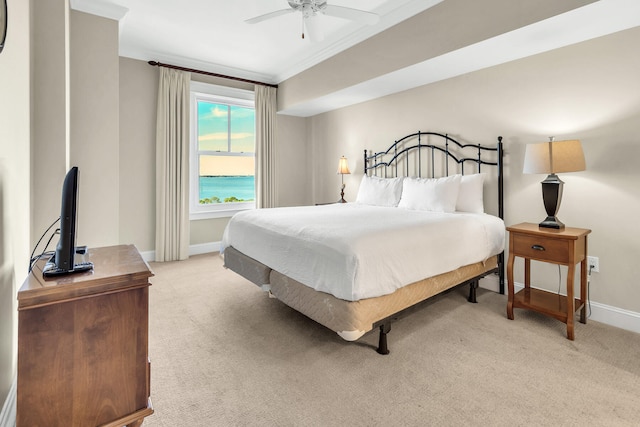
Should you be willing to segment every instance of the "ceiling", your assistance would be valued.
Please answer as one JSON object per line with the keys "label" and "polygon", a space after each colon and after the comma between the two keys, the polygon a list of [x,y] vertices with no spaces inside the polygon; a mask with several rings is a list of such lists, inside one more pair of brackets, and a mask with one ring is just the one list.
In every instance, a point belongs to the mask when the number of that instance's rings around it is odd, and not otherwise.
{"label": "ceiling", "polygon": [[[328,0],[329,4],[374,12],[380,15],[380,21],[372,26],[329,16],[319,16],[324,35],[322,42],[301,38],[301,13],[291,13],[252,25],[243,22],[250,18],[289,7],[286,0],[70,0],[73,9],[105,17],[119,21],[119,52],[121,56],[147,61],[151,60],[268,83],[279,83],[368,38],[445,0]],[[570,11],[461,48],[416,64],[292,106],[286,106],[280,113],[306,117],[416,87],[627,29],[640,26],[640,0],[600,0]]]}
{"label": "ceiling", "polygon": [[327,4],[374,12],[380,16],[380,21],[373,26],[327,15],[318,14],[318,23],[322,30],[323,40],[312,42],[309,36],[302,38],[302,13],[291,13],[255,24],[246,24],[244,20],[275,11],[290,8],[287,0],[70,0],[73,9],[120,20],[120,55],[141,60],[153,60],[271,83],[278,83],[365,39],[439,3],[444,0],[329,0]]}

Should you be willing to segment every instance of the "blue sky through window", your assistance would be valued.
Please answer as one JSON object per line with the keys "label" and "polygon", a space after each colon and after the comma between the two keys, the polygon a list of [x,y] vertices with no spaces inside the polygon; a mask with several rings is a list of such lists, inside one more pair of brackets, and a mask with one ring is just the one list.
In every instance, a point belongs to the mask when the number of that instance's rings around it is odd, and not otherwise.
{"label": "blue sky through window", "polygon": [[[255,153],[255,112],[253,108],[249,108],[205,101],[198,101],[198,151],[208,151],[238,153]],[[216,176],[225,175],[254,175],[254,157],[248,157],[200,155],[200,175]]]}

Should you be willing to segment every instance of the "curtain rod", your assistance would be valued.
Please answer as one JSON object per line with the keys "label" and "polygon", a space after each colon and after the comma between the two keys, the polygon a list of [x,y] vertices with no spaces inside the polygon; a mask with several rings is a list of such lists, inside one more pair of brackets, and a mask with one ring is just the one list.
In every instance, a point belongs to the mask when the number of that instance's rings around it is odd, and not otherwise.
{"label": "curtain rod", "polygon": [[276,84],[271,84],[252,80],[215,73],[189,68],[174,65],[166,64],[155,61],[148,61],[148,64],[153,66],[164,67],[194,73],[227,79],[248,83],[271,87],[277,88],[279,86]]}

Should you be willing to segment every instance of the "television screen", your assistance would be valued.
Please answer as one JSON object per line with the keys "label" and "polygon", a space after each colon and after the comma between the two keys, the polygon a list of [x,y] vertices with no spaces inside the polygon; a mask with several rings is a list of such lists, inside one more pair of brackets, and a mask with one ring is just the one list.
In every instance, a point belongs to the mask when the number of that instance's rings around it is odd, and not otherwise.
{"label": "television screen", "polygon": [[67,173],[63,183],[62,192],[59,236],[59,241],[56,248],[55,253],[47,263],[43,269],[43,276],[52,276],[84,271],[92,269],[94,265],[90,262],[75,263],[76,245],[77,203],[78,199],[78,167],[73,166]]}

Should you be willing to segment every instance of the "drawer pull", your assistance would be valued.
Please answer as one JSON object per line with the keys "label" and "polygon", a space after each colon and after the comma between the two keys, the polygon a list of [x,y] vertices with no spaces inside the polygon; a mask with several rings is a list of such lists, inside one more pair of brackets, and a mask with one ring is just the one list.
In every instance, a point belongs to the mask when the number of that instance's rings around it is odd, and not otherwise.
{"label": "drawer pull", "polygon": [[540,251],[545,251],[545,248],[543,246],[539,245],[532,245],[531,248],[532,249]]}

